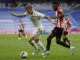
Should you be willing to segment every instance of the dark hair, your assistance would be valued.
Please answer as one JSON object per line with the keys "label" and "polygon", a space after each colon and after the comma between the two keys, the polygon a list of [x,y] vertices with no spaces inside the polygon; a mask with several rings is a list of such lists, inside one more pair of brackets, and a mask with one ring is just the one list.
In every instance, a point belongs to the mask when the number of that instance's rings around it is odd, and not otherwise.
{"label": "dark hair", "polygon": [[55,4],[59,6],[59,3],[56,1],[51,3],[54,5]]}

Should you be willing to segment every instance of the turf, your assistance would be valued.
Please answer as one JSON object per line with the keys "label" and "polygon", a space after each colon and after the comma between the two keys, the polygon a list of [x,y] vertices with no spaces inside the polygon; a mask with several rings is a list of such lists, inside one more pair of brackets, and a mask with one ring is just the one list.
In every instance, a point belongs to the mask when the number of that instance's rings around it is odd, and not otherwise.
{"label": "turf", "polygon": [[[72,35],[68,36],[69,38],[72,43],[72,45],[73,45],[77,48],[75,50],[75,54],[73,57],[70,50],[66,48],[56,44],[55,39],[52,40],[51,48],[50,51],[50,55],[49,55],[45,58],[42,57],[41,54],[43,52],[40,48],[40,51],[37,55],[33,56],[31,55],[32,53],[35,49],[28,43],[28,39],[26,39],[23,37],[22,36],[23,39],[22,40],[18,40],[18,36],[16,35],[0,35],[0,60],[80,60],[80,35]],[[25,59],[20,58],[20,52],[22,51],[27,51],[28,55],[28,57],[29,58]],[[44,44],[46,48],[46,43],[47,41],[46,40],[48,36],[49,35],[41,35],[41,40]]]}

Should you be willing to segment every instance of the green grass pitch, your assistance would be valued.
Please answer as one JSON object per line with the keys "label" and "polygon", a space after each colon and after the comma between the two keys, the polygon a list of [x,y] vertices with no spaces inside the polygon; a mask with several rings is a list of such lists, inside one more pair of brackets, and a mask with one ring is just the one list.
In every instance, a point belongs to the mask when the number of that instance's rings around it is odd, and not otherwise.
{"label": "green grass pitch", "polygon": [[[52,40],[51,48],[50,51],[50,55],[49,55],[45,58],[42,57],[41,54],[43,52],[40,48],[40,51],[37,55],[33,56],[32,57],[32,53],[35,49],[29,44],[27,40],[29,40],[24,38],[24,36],[22,40],[18,40],[18,36],[16,35],[0,35],[0,60],[80,60],[80,35],[68,35],[68,37],[72,43],[72,45],[76,47],[75,50],[75,54],[73,57],[70,50],[66,48],[56,44],[55,39]],[[20,58],[20,52],[22,51],[27,51],[28,55],[29,54],[27,59],[24,59]],[[46,43],[47,41],[46,40],[48,36],[49,35],[41,35],[41,39],[40,39],[43,43],[45,46],[46,48]]]}

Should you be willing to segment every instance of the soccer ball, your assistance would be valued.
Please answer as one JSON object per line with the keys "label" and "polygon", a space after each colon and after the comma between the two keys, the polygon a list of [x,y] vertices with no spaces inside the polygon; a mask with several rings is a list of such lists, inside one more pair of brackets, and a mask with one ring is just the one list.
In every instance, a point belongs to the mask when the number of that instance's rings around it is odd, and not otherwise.
{"label": "soccer ball", "polygon": [[28,57],[28,53],[25,51],[23,51],[20,53],[20,57],[23,58],[27,58]]}

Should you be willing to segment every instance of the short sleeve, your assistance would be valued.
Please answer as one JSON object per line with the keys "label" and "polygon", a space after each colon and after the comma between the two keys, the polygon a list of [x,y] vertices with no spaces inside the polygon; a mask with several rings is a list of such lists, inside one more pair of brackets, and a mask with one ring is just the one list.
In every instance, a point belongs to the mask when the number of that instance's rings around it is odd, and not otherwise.
{"label": "short sleeve", "polygon": [[42,18],[46,17],[44,16],[46,15],[38,12],[37,11],[36,15]]}
{"label": "short sleeve", "polygon": [[59,14],[61,11],[64,15],[64,13],[63,9],[58,9]]}
{"label": "short sleeve", "polygon": [[68,20],[68,24],[71,24],[70,20]]}
{"label": "short sleeve", "polygon": [[23,14],[27,16],[29,14],[26,12]]}

